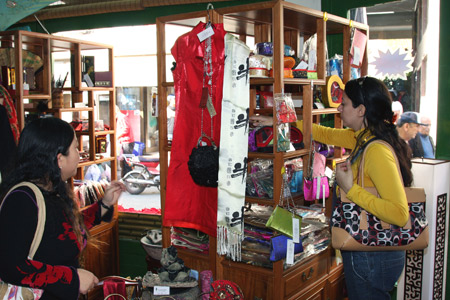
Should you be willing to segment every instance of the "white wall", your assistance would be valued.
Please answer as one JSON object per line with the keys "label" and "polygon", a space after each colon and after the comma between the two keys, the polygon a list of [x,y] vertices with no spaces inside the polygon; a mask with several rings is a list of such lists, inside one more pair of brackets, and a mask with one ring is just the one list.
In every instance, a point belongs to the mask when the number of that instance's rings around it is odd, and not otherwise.
{"label": "white wall", "polygon": [[430,129],[430,134],[436,142],[437,120],[438,85],[439,65],[439,33],[440,29],[439,22],[440,1],[428,1],[428,17],[427,15],[428,24],[422,40],[419,46],[418,55],[420,59],[427,58],[426,73],[425,94],[422,93],[420,100],[420,113],[429,116],[431,119],[432,125]]}
{"label": "white wall", "polygon": [[291,2],[300,5],[315,9],[320,11],[321,9],[321,1],[317,0],[288,0],[286,1]]}

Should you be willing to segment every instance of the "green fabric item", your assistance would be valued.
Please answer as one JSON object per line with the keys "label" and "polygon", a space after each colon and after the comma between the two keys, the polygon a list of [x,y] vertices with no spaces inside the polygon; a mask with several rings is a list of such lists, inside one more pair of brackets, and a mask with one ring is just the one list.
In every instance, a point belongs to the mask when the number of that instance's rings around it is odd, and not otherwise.
{"label": "green fabric item", "polygon": [[292,221],[293,217],[299,219],[299,229],[301,228],[301,224],[302,218],[296,215],[290,211],[278,205],[274,210],[267,222],[266,227],[276,230],[293,239],[293,225]]}

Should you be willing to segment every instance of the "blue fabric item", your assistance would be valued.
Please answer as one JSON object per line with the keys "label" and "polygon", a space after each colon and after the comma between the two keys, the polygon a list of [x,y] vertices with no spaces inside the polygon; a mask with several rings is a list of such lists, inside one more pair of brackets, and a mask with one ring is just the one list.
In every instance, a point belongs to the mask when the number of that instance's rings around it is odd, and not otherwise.
{"label": "blue fabric item", "polygon": [[424,153],[424,158],[435,158],[433,151],[433,150],[429,136],[421,135],[423,134],[418,133],[422,144],[422,146]]}
{"label": "blue fabric item", "polygon": [[291,193],[303,193],[303,188],[302,190],[303,184],[303,170],[301,170],[293,173],[292,178],[290,182],[290,189]]}
{"label": "blue fabric item", "polygon": [[141,142],[135,141],[132,153],[137,156],[142,156],[145,148],[145,144]]}
{"label": "blue fabric item", "polygon": [[354,251],[342,251],[343,262],[344,266],[345,280],[349,299],[356,300],[391,300],[389,292],[393,289],[395,284],[402,272],[405,262],[405,251],[376,251],[372,252]]}
{"label": "blue fabric item", "polygon": [[[271,243],[270,260],[273,261],[278,261],[278,260],[286,258],[287,252],[287,241],[292,239],[284,235],[279,235],[277,236],[276,236],[271,239]],[[294,254],[298,253],[303,252],[303,248],[301,239],[300,238],[300,243],[294,243]]]}

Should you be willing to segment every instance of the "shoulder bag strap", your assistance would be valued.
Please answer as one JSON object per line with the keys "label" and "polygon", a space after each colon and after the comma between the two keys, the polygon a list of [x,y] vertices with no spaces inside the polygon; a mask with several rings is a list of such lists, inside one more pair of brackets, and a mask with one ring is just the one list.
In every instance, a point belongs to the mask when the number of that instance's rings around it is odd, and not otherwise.
{"label": "shoulder bag strap", "polygon": [[[373,194],[377,196],[379,196],[378,192],[375,187],[371,188],[368,188],[364,187],[364,160],[365,154],[368,148],[367,146],[362,155],[362,156],[359,168],[359,176],[358,180],[361,186],[362,187]],[[403,187],[404,185],[403,180],[398,160],[394,150],[390,144],[385,141],[381,140],[376,140],[371,143],[379,143],[384,145],[391,151],[395,161],[400,178],[402,185]],[[362,222],[361,221],[360,228],[363,229],[367,229],[368,228],[367,221],[367,217],[363,218],[361,218]],[[381,220],[381,225],[383,229],[389,229],[391,225],[387,223]],[[405,226],[402,228],[407,229],[411,228],[411,221],[409,220]]]}
{"label": "shoulder bag strap", "polygon": [[29,187],[34,193],[36,198],[36,202],[38,209],[38,221],[37,226],[32,243],[30,249],[28,258],[32,260],[36,252],[42,239],[43,234],[45,225],[46,217],[46,208],[44,199],[41,190],[34,184],[30,182],[22,182],[12,187],[5,197],[6,198],[12,191],[19,187],[24,186]]}
{"label": "shoulder bag strap", "polygon": [[[391,151],[395,161],[397,168],[402,184],[402,186],[404,186],[403,179],[400,168],[397,156],[394,150],[390,144],[385,141],[378,139],[373,141],[369,144],[379,143],[384,145]],[[367,151],[369,147],[365,147],[365,148],[360,162],[358,174],[359,173],[358,183],[364,188],[364,160],[366,152]]]}

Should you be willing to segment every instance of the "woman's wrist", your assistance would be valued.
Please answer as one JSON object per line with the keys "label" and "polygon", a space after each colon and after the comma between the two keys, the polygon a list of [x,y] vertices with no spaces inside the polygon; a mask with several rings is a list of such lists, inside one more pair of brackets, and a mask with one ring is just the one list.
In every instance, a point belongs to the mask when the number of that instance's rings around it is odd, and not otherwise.
{"label": "woman's wrist", "polygon": [[113,208],[112,204],[111,206],[106,205],[101,199],[99,202],[100,206],[108,210],[114,209]]}

